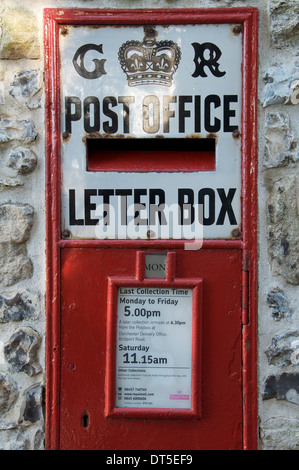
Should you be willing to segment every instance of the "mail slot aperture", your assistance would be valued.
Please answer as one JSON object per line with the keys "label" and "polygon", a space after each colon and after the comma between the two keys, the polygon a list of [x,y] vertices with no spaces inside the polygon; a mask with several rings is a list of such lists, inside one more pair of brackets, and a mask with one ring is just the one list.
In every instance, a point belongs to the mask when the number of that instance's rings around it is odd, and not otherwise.
{"label": "mail slot aperture", "polygon": [[212,138],[206,139],[191,138],[183,139],[165,139],[161,138],[151,139],[102,139],[86,139],[87,153],[87,171],[117,171],[144,172],[149,171],[162,172],[176,172],[215,171],[215,147],[216,139]]}

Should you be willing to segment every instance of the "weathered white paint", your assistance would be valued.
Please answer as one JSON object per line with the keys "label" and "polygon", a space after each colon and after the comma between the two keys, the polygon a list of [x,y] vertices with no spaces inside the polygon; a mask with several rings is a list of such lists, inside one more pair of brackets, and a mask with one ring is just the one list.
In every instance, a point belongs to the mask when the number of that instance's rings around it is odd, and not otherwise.
{"label": "weathered white paint", "polygon": [[[84,26],[68,27],[67,35],[60,34],[61,74],[61,132],[70,131],[67,139],[62,139],[62,229],[70,230],[72,238],[147,238],[148,229],[156,234],[155,238],[231,238],[231,232],[241,225],[241,141],[234,138],[233,129],[241,129],[242,83],[242,34],[236,35],[232,32],[233,24],[217,25],[184,25],[156,26],[156,45],[163,41],[172,41],[180,50],[180,61],[175,65],[167,86],[163,83],[150,83],[155,70],[149,70],[150,77],[140,70],[139,76],[144,76],[143,83],[132,86],[121,66],[119,52],[125,43],[133,41],[142,43],[145,36],[143,25],[119,27],[105,26],[92,28]],[[184,173],[180,168],[173,172],[139,172],[127,170],[123,172],[92,172],[86,170],[87,149],[85,139],[88,135],[84,125],[84,99],[95,96],[99,101],[99,125],[97,129],[99,137],[105,135],[102,122],[111,120],[103,113],[103,101],[105,97],[130,97],[129,132],[124,133],[124,129],[121,103],[110,109],[118,115],[118,126],[110,136],[123,135],[127,138],[173,138],[208,137],[212,132],[204,128],[205,117],[204,100],[211,95],[218,97],[221,104],[209,106],[211,114],[209,122],[213,128],[216,121],[220,128],[215,134],[216,142],[215,156],[216,162],[216,171],[201,171]],[[172,224],[166,214],[167,227],[161,227],[157,221],[154,225],[142,225],[126,230],[120,224],[120,197],[110,196],[110,221],[106,231],[100,222],[98,226],[71,224],[69,218],[69,189],[76,190],[76,218],[84,220],[84,189],[134,189],[144,188],[148,194],[142,198],[142,204],[147,204],[142,219],[149,219],[149,204],[148,197],[150,189],[159,188],[165,192],[165,206],[172,212],[174,205],[178,205],[178,190],[184,188],[192,189],[196,205],[199,189],[209,188],[215,192],[215,221],[210,225],[193,224],[186,227],[185,236],[175,214]],[[219,52],[216,69],[206,66],[204,70],[206,77],[196,74],[195,50],[192,43],[211,43]],[[235,192],[232,203],[235,220],[232,224],[227,215],[222,224],[216,224],[222,205],[216,188],[223,188],[227,196],[231,187]],[[169,103],[169,109],[175,113],[169,120],[169,133],[163,130],[163,97],[175,97],[176,103]],[[179,96],[190,96],[193,101],[184,105],[190,116],[184,119],[185,130],[179,132]],[[195,127],[195,99],[196,95],[201,97],[200,109],[201,127],[200,132]],[[150,103],[149,120],[142,114],[146,102],[155,104],[158,112],[154,114]],[[97,78],[92,79],[87,76],[95,69],[94,59],[102,62]],[[101,52],[92,49],[83,54],[79,52],[86,44],[101,45]],[[134,218],[134,195],[127,197],[127,205],[131,208],[129,220]],[[80,105],[65,106],[65,100],[74,97],[80,100]],[[103,197],[92,196],[90,202],[98,207],[103,204]],[[91,212],[91,219],[102,218],[103,208]],[[235,97],[229,104],[224,105],[225,96]],[[88,121],[93,128],[96,119],[93,114]],[[85,70],[85,77],[76,70],[83,65]],[[95,113],[94,105],[89,105],[90,113]],[[210,57],[207,49],[204,58]],[[76,110],[78,116],[72,117]]]}

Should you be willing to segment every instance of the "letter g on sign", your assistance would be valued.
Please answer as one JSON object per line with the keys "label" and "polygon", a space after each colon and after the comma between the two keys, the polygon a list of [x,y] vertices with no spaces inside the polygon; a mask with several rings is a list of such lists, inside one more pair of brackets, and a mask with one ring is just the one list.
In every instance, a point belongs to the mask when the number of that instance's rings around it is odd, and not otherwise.
{"label": "letter g on sign", "polygon": [[103,54],[102,48],[102,44],[98,45],[94,44],[85,44],[78,49],[75,54],[73,60],[73,64],[78,74],[84,78],[89,79],[96,79],[100,77],[104,74],[107,74],[104,68],[104,64],[106,61],[106,59],[92,59],[95,65],[94,70],[90,71],[86,69],[84,61],[86,53],[91,50],[94,50],[102,54]]}

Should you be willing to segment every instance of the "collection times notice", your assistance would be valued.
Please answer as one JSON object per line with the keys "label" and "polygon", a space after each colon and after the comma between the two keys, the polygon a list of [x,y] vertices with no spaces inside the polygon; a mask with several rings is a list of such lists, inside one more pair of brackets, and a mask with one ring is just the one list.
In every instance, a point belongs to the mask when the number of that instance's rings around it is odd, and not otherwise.
{"label": "collection times notice", "polygon": [[192,289],[171,287],[164,288],[158,287],[118,287],[117,325],[116,380],[116,407],[143,408],[170,408],[191,409],[191,366],[192,344]]}

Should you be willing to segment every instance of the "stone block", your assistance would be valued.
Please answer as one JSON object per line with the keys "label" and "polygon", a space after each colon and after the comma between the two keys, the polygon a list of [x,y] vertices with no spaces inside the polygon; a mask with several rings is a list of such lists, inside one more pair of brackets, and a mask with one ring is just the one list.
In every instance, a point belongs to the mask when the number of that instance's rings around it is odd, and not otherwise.
{"label": "stone block", "polygon": [[0,295],[0,323],[15,321],[30,320],[38,318],[40,307],[39,296],[29,291],[23,292],[17,292],[12,296],[8,298]]}
{"label": "stone block", "polygon": [[261,101],[264,107],[272,105],[282,105],[280,104],[296,105],[299,101],[297,97],[298,92],[299,68],[298,62],[293,64],[275,64],[269,68],[263,79],[265,83],[264,89],[261,95]]}
{"label": "stone block", "polygon": [[28,204],[21,204],[5,203],[0,205],[0,243],[13,243],[18,244],[26,242],[29,238],[33,223],[34,209]]}
{"label": "stone block", "polygon": [[3,80],[1,81],[0,79],[0,105],[3,105],[5,103],[4,96],[5,84]]}
{"label": "stone block", "polygon": [[299,153],[295,139],[290,129],[289,117],[287,115],[280,113],[267,113],[266,116],[265,135],[266,141],[264,167],[270,168],[287,165],[290,162],[296,162],[299,158]]}
{"label": "stone block", "polygon": [[20,104],[25,106],[30,109],[35,109],[41,107],[41,96],[42,90],[41,86],[40,71],[35,70],[23,72],[15,76],[13,81],[9,92]]}
{"label": "stone block", "polygon": [[299,46],[299,5],[298,0],[269,0],[270,26],[271,37],[273,45],[279,48],[284,48],[287,46]]}
{"label": "stone block", "polygon": [[268,229],[268,242],[269,258],[272,270],[276,274],[281,275],[289,284],[299,285],[298,257],[299,251],[299,223],[297,203],[298,189],[298,181],[295,175],[283,177],[270,186],[270,195],[267,204],[268,211],[267,215]]}
{"label": "stone block", "polygon": [[33,272],[33,268],[32,263],[30,259],[27,255],[26,245],[22,244],[0,243],[0,284],[6,287],[11,286],[22,280],[28,279],[32,277]]}
{"label": "stone block", "polygon": [[28,388],[25,394],[25,401],[21,412],[20,423],[29,424],[35,423],[39,422],[43,420],[43,412],[42,408],[43,402],[43,388],[40,384],[36,384]]}
{"label": "stone block", "polygon": [[13,178],[2,175],[0,175],[0,192],[4,190],[5,189],[17,187],[23,185],[22,181],[16,178]]}
{"label": "stone block", "polygon": [[8,119],[0,119],[0,142],[10,142],[15,140],[27,143],[33,142],[36,139],[37,135],[33,122],[28,120]]}
{"label": "stone block", "polygon": [[41,343],[41,337],[36,331],[29,327],[27,328],[23,328],[14,333],[8,342],[4,347],[4,352],[6,360],[11,365],[13,372],[25,372],[27,375],[32,376],[37,374],[42,370],[38,360],[38,353]]}
{"label": "stone block", "polygon": [[3,436],[2,437],[2,442],[5,443],[1,446],[0,450],[17,451],[29,450],[29,447],[30,443],[25,434],[24,433],[24,429],[19,432],[15,430],[12,431],[1,432],[5,435]]}
{"label": "stone block", "polygon": [[6,160],[6,164],[8,168],[15,170],[17,174],[21,175],[22,174],[27,174],[31,172],[35,169],[37,162],[37,158],[35,154],[31,149],[23,147],[17,147],[10,152]]}
{"label": "stone block", "polygon": [[275,398],[278,400],[284,400],[294,404],[299,405],[299,373],[285,373],[276,376],[272,375],[266,378],[263,396],[263,400],[266,400]]}
{"label": "stone block", "polygon": [[18,390],[16,385],[6,374],[2,373],[0,373],[0,416],[4,415],[6,413],[10,410],[12,406],[15,402],[18,396]]}
{"label": "stone block", "polygon": [[299,450],[299,419],[297,418],[276,416],[269,418],[266,422],[261,425],[260,431],[261,441],[263,450]]}
{"label": "stone block", "polygon": [[35,59],[40,58],[40,47],[38,33],[38,25],[36,17],[34,16],[32,12],[21,9],[5,9],[1,16],[2,36],[0,40],[0,59]]}
{"label": "stone block", "polygon": [[282,319],[290,319],[293,313],[291,308],[290,308],[288,299],[284,291],[278,288],[275,288],[268,293],[267,298],[267,302],[272,310],[272,316],[275,321],[279,321]]}
{"label": "stone block", "polygon": [[45,450],[45,437],[44,433],[40,430],[38,430],[34,438],[34,450]]}
{"label": "stone block", "polygon": [[29,238],[33,223],[34,209],[28,204],[21,204],[5,203],[0,205],[0,284],[6,286],[10,286],[23,279],[30,278],[33,270],[31,262],[27,255],[26,244]]}
{"label": "stone block", "polygon": [[292,81],[290,87],[290,102],[293,104],[299,104],[299,80],[295,79],[297,80]]}
{"label": "stone block", "polygon": [[278,335],[273,337],[271,346],[265,351],[265,353],[268,359],[268,364],[283,367],[292,365],[294,366],[298,365],[299,361],[298,359],[299,349],[299,331],[294,331]]}

